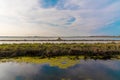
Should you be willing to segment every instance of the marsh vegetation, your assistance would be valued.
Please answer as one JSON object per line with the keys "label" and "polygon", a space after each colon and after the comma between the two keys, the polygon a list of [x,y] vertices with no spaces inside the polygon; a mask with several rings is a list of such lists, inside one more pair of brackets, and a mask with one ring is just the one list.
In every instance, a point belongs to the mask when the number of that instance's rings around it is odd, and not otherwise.
{"label": "marsh vegetation", "polygon": [[80,57],[77,56],[84,56],[85,60],[86,58],[99,59],[106,59],[115,58],[119,58],[120,54],[120,43],[97,43],[91,44],[83,43],[75,44],[77,43],[67,44],[63,43],[59,44],[55,44],[47,43],[43,44],[36,43],[32,44],[1,44],[0,47],[0,58],[5,58],[22,57],[31,57],[48,58],[60,56],[76,56],[76,59]]}

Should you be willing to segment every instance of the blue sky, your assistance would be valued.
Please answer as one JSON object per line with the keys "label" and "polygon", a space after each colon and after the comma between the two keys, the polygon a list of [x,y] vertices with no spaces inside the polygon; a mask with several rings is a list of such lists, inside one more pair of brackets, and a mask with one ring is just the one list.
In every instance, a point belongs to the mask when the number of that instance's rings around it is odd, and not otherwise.
{"label": "blue sky", "polygon": [[46,8],[52,8],[56,6],[59,1],[60,0],[40,0],[40,2],[41,4],[42,2],[41,7]]}
{"label": "blue sky", "polygon": [[97,31],[96,32],[108,35],[120,35],[120,20],[114,22],[110,24],[109,24],[102,28]]}
{"label": "blue sky", "polygon": [[120,4],[120,0],[74,0],[0,0],[0,35],[5,36],[51,36],[79,36],[98,35],[120,35],[120,10],[119,6]]}

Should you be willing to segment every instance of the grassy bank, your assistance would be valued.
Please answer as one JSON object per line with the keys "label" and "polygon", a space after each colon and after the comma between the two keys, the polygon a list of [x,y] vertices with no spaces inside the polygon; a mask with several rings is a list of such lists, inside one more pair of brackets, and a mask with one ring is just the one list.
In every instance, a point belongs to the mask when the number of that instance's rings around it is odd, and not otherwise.
{"label": "grassy bank", "polygon": [[0,58],[4,58],[21,57],[34,57],[45,58],[49,58],[59,56],[76,56],[76,58],[80,58],[77,56],[84,56],[85,60],[86,58],[101,59],[106,59],[115,58],[119,58],[120,52],[120,43],[103,43],[87,44],[82,44],[84,43],[76,44],[49,44],[50,43],[41,44],[35,43],[37,44],[1,44],[0,47]]}

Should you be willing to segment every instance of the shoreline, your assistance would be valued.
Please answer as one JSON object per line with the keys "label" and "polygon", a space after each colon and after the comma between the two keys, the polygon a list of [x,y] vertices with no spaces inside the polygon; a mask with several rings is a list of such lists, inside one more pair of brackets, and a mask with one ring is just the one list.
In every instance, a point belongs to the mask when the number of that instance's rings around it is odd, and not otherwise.
{"label": "shoreline", "polygon": [[98,40],[93,40],[95,39],[91,40],[93,39],[89,40],[84,39],[78,40],[29,40],[26,39],[22,40],[0,40],[1,41],[60,41],[58,42],[67,41],[120,41],[120,40],[111,40],[113,39],[107,40],[100,40],[102,39]]}
{"label": "shoreline", "polygon": [[69,44],[74,43],[80,44],[81,43],[87,43],[85,44],[90,43],[92,44],[97,43],[120,43],[120,40],[60,40],[62,41],[54,40],[0,40],[0,44],[19,44],[24,43],[22,44],[32,43],[30,44],[35,43],[39,43],[37,44],[42,43],[51,43],[55,44],[59,43],[57,44],[65,43]]}

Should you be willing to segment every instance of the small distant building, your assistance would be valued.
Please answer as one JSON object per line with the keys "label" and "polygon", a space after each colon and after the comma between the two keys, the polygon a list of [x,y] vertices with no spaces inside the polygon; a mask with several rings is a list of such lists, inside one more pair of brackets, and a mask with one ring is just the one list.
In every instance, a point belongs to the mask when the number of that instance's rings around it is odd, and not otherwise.
{"label": "small distant building", "polygon": [[62,40],[59,36],[57,40],[60,41]]}

